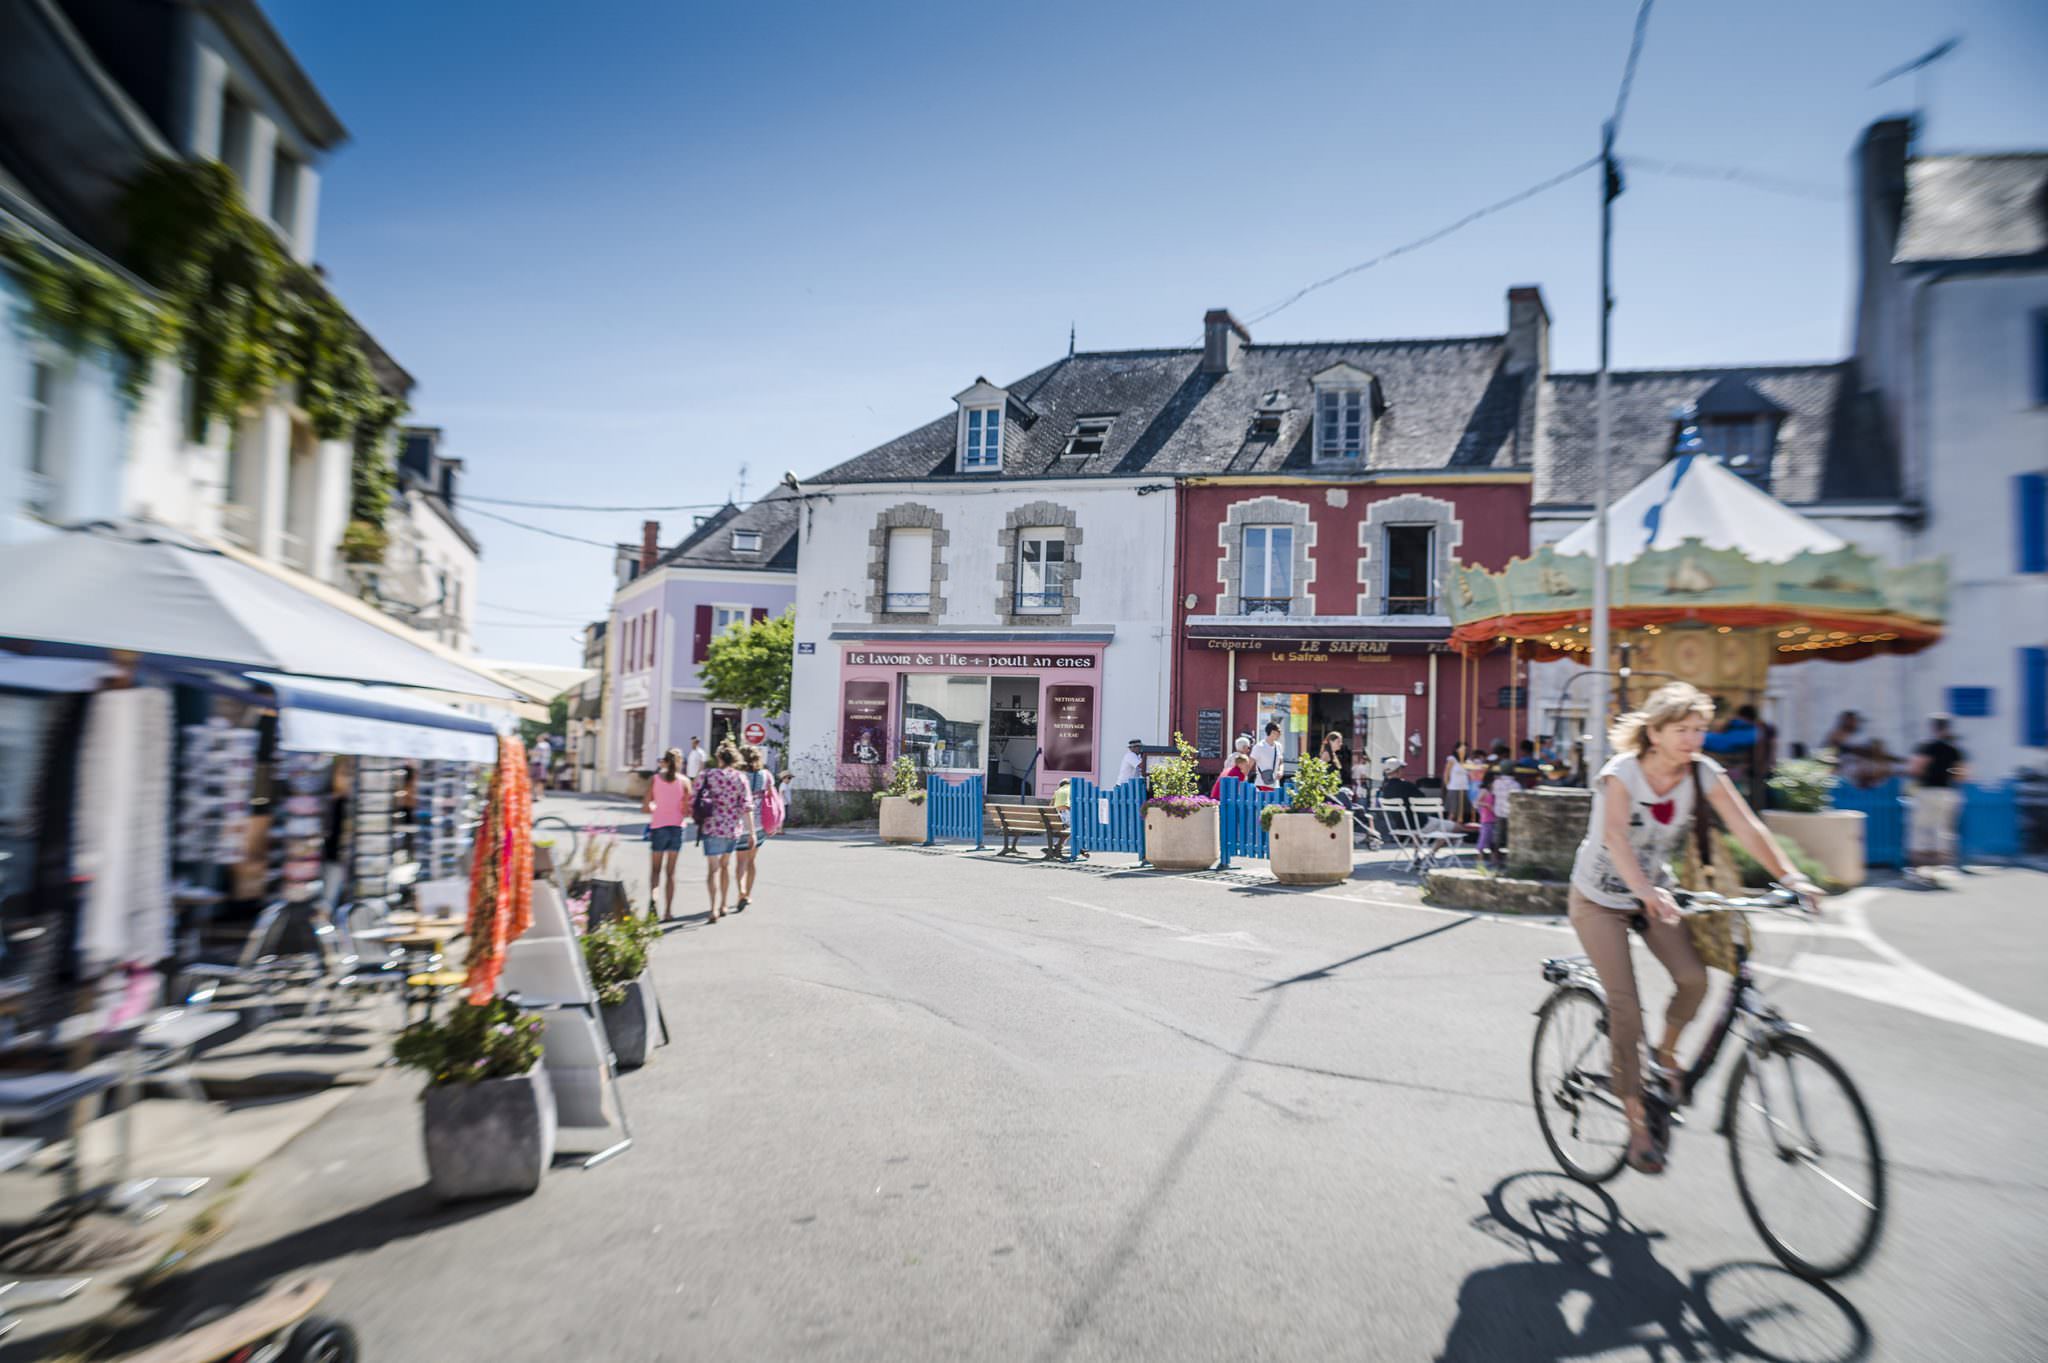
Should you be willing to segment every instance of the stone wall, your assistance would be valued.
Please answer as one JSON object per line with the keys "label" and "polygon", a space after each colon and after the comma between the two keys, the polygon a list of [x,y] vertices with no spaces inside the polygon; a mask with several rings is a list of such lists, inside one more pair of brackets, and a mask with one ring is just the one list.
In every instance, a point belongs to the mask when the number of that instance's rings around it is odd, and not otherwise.
{"label": "stone wall", "polygon": [[1525,879],[1568,881],[1573,859],[1589,823],[1592,796],[1589,790],[1570,787],[1542,787],[1517,793],[1510,798],[1508,860],[1508,874]]}

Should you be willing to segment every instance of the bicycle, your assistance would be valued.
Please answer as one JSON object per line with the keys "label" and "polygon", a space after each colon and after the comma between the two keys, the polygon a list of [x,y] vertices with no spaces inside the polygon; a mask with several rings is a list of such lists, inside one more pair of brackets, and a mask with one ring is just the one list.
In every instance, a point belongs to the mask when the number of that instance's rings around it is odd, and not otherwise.
{"label": "bicycle", "polygon": [[[1791,1272],[1814,1281],[1841,1277],[1861,1266],[1877,1245],[1886,1208],[1886,1171],[1874,1123],[1856,1087],[1840,1064],[1761,995],[1749,966],[1747,944],[1737,941],[1735,982],[1698,1058],[1682,1075],[1671,1076],[1646,1059],[1645,1108],[1651,1131],[1663,1145],[1700,1089],[1730,1032],[1740,1030],[1743,1049],[1725,1092],[1717,1132],[1728,1139],[1736,1185],[1746,1213],[1770,1250]],[[1590,1186],[1610,1181],[1624,1166],[1629,1138],[1628,1116],[1610,1084],[1606,993],[1586,956],[1546,959],[1541,972],[1554,989],[1539,1009],[1531,1057],[1531,1081],[1540,1129],[1565,1173]],[[1731,898],[1703,892],[1673,891],[1682,912],[1782,913],[1802,917],[1797,894],[1776,885],[1752,898]],[[1796,1194],[1807,1188],[1826,1196],[1827,1205],[1842,1221],[1839,1243],[1823,1243],[1825,1217],[1801,1212]],[[1631,923],[1640,933],[1646,924],[1640,912]]]}

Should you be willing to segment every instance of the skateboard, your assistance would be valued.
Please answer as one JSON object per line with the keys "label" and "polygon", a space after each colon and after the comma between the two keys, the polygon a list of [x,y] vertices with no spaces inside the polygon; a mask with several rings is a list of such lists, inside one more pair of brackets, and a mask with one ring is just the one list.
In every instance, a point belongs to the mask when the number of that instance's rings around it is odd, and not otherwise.
{"label": "skateboard", "polygon": [[140,1352],[127,1355],[120,1363],[354,1363],[359,1357],[354,1331],[339,1321],[311,1314],[332,1285],[324,1279],[303,1279],[280,1286],[238,1310],[195,1327]]}

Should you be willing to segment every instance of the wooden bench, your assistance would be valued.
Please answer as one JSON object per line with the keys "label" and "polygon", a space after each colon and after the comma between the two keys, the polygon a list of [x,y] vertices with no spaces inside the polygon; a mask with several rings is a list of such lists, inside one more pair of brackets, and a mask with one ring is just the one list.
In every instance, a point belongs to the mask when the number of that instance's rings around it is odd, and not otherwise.
{"label": "wooden bench", "polygon": [[1063,812],[1048,806],[1029,806],[991,803],[985,807],[995,818],[1005,843],[1000,856],[1023,855],[1018,845],[1021,837],[1043,835],[1047,842],[1041,857],[1051,859],[1063,856],[1068,834],[1068,830]]}

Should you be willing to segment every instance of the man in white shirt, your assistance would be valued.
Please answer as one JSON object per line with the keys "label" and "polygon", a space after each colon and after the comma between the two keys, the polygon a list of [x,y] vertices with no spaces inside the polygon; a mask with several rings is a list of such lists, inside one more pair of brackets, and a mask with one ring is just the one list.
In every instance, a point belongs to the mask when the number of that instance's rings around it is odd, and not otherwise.
{"label": "man in white shirt", "polygon": [[1281,774],[1280,769],[1283,753],[1280,727],[1277,722],[1270,722],[1266,725],[1263,740],[1251,748],[1251,756],[1254,764],[1256,785],[1267,788],[1278,787]]}
{"label": "man in white shirt", "polygon": [[1134,739],[1129,741],[1127,749],[1122,758],[1117,781],[1118,786],[1131,779],[1141,779],[1143,775],[1144,759],[1141,750],[1142,740]]}
{"label": "man in white shirt", "polygon": [[701,746],[700,738],[693,735],[690,748],[686,756],[686,776],[694,784],[702,774],[708,762],[708,758]]}

